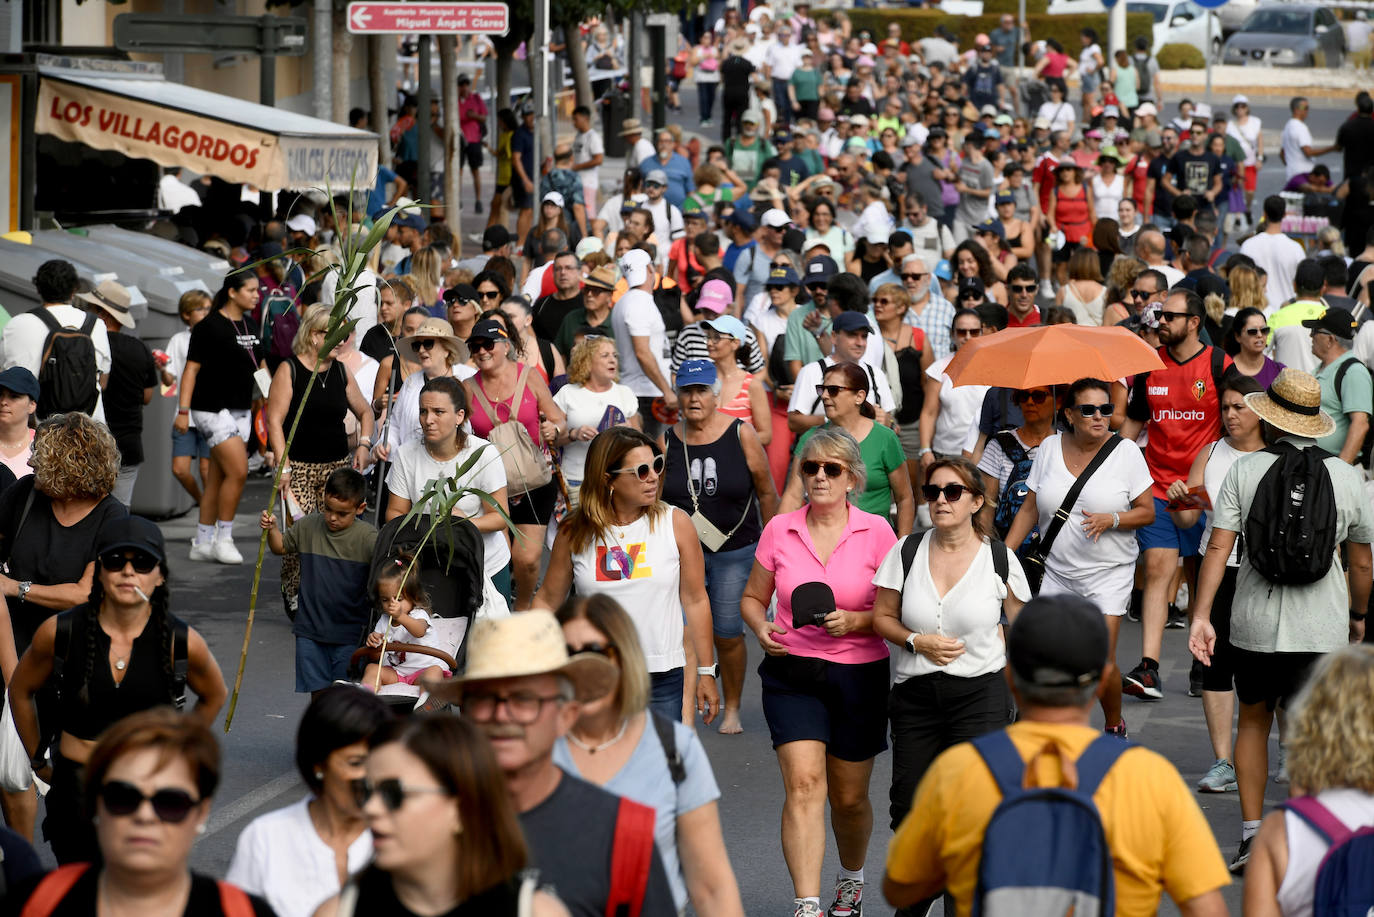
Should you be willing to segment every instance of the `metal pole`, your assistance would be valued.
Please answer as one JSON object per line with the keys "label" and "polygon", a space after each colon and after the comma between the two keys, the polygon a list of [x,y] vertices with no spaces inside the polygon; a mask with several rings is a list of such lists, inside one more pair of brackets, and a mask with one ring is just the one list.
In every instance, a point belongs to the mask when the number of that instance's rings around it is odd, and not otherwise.
{"label": "metal pole", "polygon": [[629,117],[639,118],[642,116],[641,93],[642,86],[640,76],[639,61],[643,52],[643,14],[639,12],[631,12],[629,20],[629,45],[626,60],[630,99],[630,108]]}
{"label": "metal pole", "polygon": [[1212,99],[1213,88],[1212,71],[1213,64],[1212,43],[1213,16],[1210,10],[1204,9],[1207,27],[1204,53],[1205,61],[1205,96],[1210,107]]}
{"label": "metal pole", "polygon": [[648,26],[650,52],[652,67],[652,87],[651,94],[653,125],[655,132],[666,126],[666,26],[658,24]]}
{"label": "metal pole", "polygon": [[534,174],[529,176],[534,186],[534,210],[537,217],[540,207],[543,152],[541,142],[544,132],[543,120],[548,117],[549,67],[547,49],[549,42],[549,0],[536,0],[534,7],[534,28],[532,41],[528,44],[535,123],[533,134],[533,160]]}
{"label": "metal pole", "polygon": [[[271,107],[275,105],[276,74],[275,69],[275,55],[265,50],[260,56],[260,104]],[[268,29],[268,35],[271,41],[275,44],[275,37],[271,36]]]}
{"label": "metal pole", "polygon": [[311,37],[312,61],[312,108],[315,117],[325,120],[332,119],[332,87],[331,67],[333,50],[332,43],[332,0],[313,0],[313,12]]}
{"label": "metal pole", "polygon": [[432,136],[431,113],[431,43],[429,34],[418,35],[418,83],[416,124],[417,134],[417,158],[416,179],[418,186],[415,197],[431,203],[432,193],[430,171],[430,141]]}

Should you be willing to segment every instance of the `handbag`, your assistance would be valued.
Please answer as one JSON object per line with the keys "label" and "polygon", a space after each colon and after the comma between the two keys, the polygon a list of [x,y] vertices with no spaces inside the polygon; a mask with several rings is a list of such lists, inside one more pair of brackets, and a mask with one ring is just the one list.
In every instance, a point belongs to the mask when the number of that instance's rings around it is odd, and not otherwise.
{"label": "handbag", "polygon": [[1071,515],[1071,511],[1087,482],[1114,450],[1121,440],[1119,435],[1113,434],[1099,449],[1069,490],[1036,547],[1022,558],[1023,571],[1033,594],[1038,595],[1044,575],[1046,559],[1058,534]]}

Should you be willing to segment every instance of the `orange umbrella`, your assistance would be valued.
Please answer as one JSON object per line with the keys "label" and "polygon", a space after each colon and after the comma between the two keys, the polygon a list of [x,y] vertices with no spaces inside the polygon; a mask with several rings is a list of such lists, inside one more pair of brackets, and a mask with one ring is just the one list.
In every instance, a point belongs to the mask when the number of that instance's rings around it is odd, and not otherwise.
{"label": "orange umbrella", "polygon": [[1119,327],[1099,327],[1058,324],[1058,325],[1008,329],[963,343],[945,371],[955,385],[979,384],[1020,389],[1069,384],[1081,378],[1095,378],[1108,381],[1150,370],[1163,369],[1164,365],[1154,350],[1130,331]]}

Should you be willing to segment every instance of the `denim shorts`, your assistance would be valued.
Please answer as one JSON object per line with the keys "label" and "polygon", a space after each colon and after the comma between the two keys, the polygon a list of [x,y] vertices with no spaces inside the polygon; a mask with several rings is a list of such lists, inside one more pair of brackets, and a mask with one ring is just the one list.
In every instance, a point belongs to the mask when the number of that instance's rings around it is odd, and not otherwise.
{"label": "denim shorts", "polygon": [[357,646],[346,644],[334,644],[319,642],[306,637],[295,636],[295,692],[306,693],[322,690],[331,686],[335,680],[346,678],[350,659]]}
{"label": "denim shorts", "polygon": [[1155,521],[1150,525],[1137,530],[1136,536],[1139,547],[1143,551],[1155,548],[1163,548],[1175,550],[1184,558],[1198,555],[1200,551],[1201,537],[1205,527],[1205,518],[1200,518],[1191,528],[1181,529],[1176,526],[1167,510],[1167,501],[1154,496]]}
{"label": "denim shorts", "polygon": [[734,550],[718,552],[704,552],[706,588],[711,607],[713,634],[719,638],[726,639],[742,637],[744,630],[740,608],[740,599],[752,569],[757,545],[751,544]]}
{"label": "denim shorts", "polygon": [[197,430],[201,432],[212,449],[233,438],[237,437],[246,444],[250,440],[252,428],[251,412],[247,410],[237,410],[223,409],[217,412],[192,410],[192,418],[195,422]]}
{"label": "denim shorts", "polygon": [[184,433],[179,433],[172,429],[172,457],[191,457],[205,459],[210,457],[210,446],[204,434],[197,428],[191,427]]}

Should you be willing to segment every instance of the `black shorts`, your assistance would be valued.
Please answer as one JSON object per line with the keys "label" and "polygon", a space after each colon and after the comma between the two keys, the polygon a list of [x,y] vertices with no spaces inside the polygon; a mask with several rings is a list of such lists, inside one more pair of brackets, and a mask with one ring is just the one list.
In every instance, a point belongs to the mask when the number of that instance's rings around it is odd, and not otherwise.
{"label": "black shorts", "polygon": [[1215,643],[1210,665],[1203,668],[1202,690],[1212,692],[1230,692],[1234,685],[1235,670],[1234,655],[1236,651],[1229,643],[1231,614],[1238,568],[1227,566],[1212,603],[1210,621],[1215,632]]}
{"label": "black shorts", "polygon": [[810,740],[824,742],[828,755],[850,762],[868,761],[887,749],[887,709],[890,677],[888,659],[858,664],[838,663],[816,658],[789,655],[765,657],[758,668],[762,686],[762,704],[774,748],[795,741]]}
{"label": "black shorts", "polygon": [[1287,708],[1288,704],[1303,686],[1314,663],[1323,656],[1319,653],[1263,653],[1250,651],[1232,646],[1231,650],[1236,692],[1241,703],[1250,705],[1264,703],[1269,712],[1278,707]]}
{"label": "black shorts", "polygon": [[1082,242],[1066,242],[1064,246],[1052,251],[1052,264],[1066,264],[1070,261],[1072,257],[1082,246]]}
{"label": "black shorts", "polygon": [[509,513],[512,522],[518,525],[547,525],[552,515],[558,496],[558,485],[554,480],[549,483],[526,493],[507,489]]}
{"label": "black shorts", "polygon": [[464,142],[460,144],[460,163],[467,163],[472,170],[477,170],[481,168],[483,164],[483,149],[481,143]]}
{"label": "black shorts", "polygon": [[510,187],[512,198],[512,205],[516,210],[532,209],[532,192],[526,191],[522,183],[517,176],[513,175],[511,180]]}

